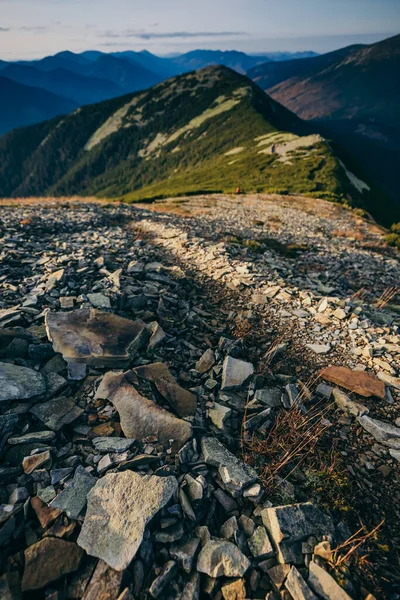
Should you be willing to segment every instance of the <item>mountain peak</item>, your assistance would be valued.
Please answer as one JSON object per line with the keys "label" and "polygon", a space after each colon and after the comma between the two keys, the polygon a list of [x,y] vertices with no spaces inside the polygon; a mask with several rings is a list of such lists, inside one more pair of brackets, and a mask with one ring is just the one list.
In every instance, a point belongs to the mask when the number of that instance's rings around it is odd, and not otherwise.
{"label": "mountain peak", "polygon": [[[301,120],[261,91],[251,80],[225,66],[212,65],[202,69],[174,77],[147,90],[83,108],[50,124],[38,125],[33,129],[14,131],[0,141],[0,190],[3,195],[51,194],[55,195],[94,194],[131,200],[213,191],[233,192],[238,186],[253,191],[283,192],[339,199],[343,197],[359,199],[362,194],[351,182],[322,136],[311,135]],[[22,164],[29,164],[29,169],[22,168],[10,179],[9,170],[15,152],[20,156],[23,152]],[[63,160],[58,162],[57,169],[52,168],[51,158],[60,146],[64,149]],[[24,138],[36,140],[35,147],[25,145]]]}

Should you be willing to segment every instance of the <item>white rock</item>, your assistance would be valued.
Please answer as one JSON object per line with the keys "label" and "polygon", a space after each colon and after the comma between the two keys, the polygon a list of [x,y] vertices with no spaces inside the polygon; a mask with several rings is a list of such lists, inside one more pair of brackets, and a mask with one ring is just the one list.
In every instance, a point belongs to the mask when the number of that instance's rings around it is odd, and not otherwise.
{"label": "white rock", "polygon": [[324,569],[319,566],[312,560],[309,566],[309,574],[308,583],[312,590],[319,596],[325,600],[351,600],[351,598]]}
{"label": "white rock", "polygon": [[242,577],[249,567],[251,562],[248,559],[233,543],[227,541],[213,540],[209,540],[201,551],[198,558],[197,569],[200,573],[205,573],[211,577],[215,578],[220,577]]}
{"label": "white rock", "polygon": [[347,316],[346,312],[341,308],[338,308],[334,311],[333,316],[336,318],[340,320],[344,320]]}
{"label": "white rock", "polygon": [[214,407],[209,409],[208,414],[211,420],[215,426],[221,430],[223,430],[225,421],[232,414],[232,410],[224,406],[214,402]]}
{"label": "white rock", "polygon": [[233,389],[244,384],[249,377],[254,374],[254,368],[252,364],[244,361],[227,356],[224,361],[223,366],[222,381],[221,390]]}
{"label": "white rock", "polygon": [[398,378],[394,377],[387,373],[383,371],[381,371],[377,373],[377,377],[391,387],[393,387],[396,389],[400,390],[400,378]]}
{"label": "white rock", "polygon": [[87,496],[88,504],[86,517],[78,539],[78,544],[90,555],[104,560],[109,566],[118,571],[125,570],[134,557],[141,543],[146,525],[168,502],[179,486],[175,477],[142,476],[132,471],[126,471],[121,473],[109,473],[99,480]]}
{"label": "white rock", "polygon": [[307,347],[315,353],[318,354],[327,354],[331,349],[330,345],[320,344],[307,344]]}
{"label": "white rock", "polygon": [[314,594],[310,589],[301,575],[294,565],[292,567],[286,579],[285,584],[286,589],[288,590],[293,600],[317,600],[317,598]]}
{"label": "white rock", "polygon": [[365,415],[369,413],[369,409],[364,405],[362,403],[351,400],[343,391],[338,388],[333,388],[333,396],[336,403],[343,411],[348,412],[355,416],[361,416]]}

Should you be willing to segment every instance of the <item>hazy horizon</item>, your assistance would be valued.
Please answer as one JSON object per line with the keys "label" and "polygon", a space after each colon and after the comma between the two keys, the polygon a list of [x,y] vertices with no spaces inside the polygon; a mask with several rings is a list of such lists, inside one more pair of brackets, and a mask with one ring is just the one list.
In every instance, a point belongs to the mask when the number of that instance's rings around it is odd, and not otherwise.
{"label": "hazy horizon", "polygon": [[206,0],[188,5],[188,0],[174,0],[168,4],[163,0],[149,0],[144,4],[138,0],[67,0],[0,0],[1,11],[0,28],[0,59],[7,60],[35,59],[65,50],[76,52],[95,49],[101,51],[146,50],[161,56],[173,53],[181,53],[196,49],[233,49],[249,53],[312,51],[322,53],[355,43],[372,43],[394,35],[400,31],[400,0],[338,0],[334,3],[328,0],[281,0],[278,6],[274,0]]}

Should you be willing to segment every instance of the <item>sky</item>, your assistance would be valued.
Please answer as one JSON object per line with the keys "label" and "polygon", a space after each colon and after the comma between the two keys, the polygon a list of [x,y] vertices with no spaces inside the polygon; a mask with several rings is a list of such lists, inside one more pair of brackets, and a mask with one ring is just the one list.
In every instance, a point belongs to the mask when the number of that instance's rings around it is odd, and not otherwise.
{"label": "sky", "polygon": [[146,49],[157,54],[185,52],[196,48],[235,49],[250,53],[311,50],[325,52],[354,43],[371,43],[400,33],[400,0],[0,0],[0,59],[9,60],[37,58],[64,50],[79,52],[90,49],[109,51]]}

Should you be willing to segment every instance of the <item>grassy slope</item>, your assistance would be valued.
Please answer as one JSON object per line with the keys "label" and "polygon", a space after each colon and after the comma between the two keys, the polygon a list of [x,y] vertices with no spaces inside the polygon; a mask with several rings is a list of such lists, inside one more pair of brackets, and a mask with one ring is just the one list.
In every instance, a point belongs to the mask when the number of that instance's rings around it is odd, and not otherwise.
{"label": "grassy slope", "polygon": [[[246,78],[223,67],[214,67],[163,82],[150,90],[85,107],[68,116],[37,126],[12,132],[0,140],[0,196],[52,195],[93,195],[135,201],[200,192],[233,192],[238,186],[247,191],[294,193],[348,202],[361,207],[365,199],[352,186],[328,144],[320,141],[307,151],[292,152],[289,163],[282,163],[275,154],[260,153],[266,146],[260,147],[256,138],[281,131],[299,135],[308,133],[305,124],[289,111],[268,97]],[[117,129],[88,151],[83,149],[91,137],[116,111],[133,101]],[[162,145],[149,150],[155,138],[164,135]],[[244,148],[240,153],[226,156],[227,152],[238,147]],[[203,119],[204,111],[215,111],[212,116]],[[224,102],[230,110],[217,112]],[[193,119],[197,120],[196,126],[186,127]]]}

